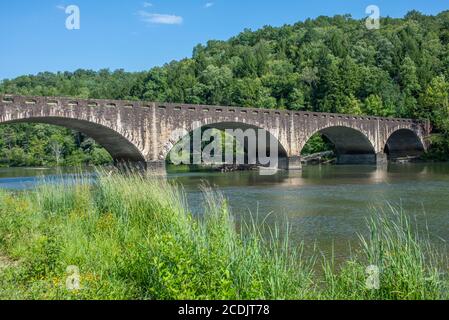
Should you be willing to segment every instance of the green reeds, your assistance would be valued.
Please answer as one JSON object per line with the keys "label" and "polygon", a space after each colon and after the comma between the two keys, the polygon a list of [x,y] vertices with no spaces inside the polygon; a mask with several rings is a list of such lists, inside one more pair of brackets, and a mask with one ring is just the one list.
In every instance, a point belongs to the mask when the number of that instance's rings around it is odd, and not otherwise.
{"label": "green reeds", "polygon": [[[376,214],[369,222],[370,237],[361,237],[362,250],[349,261],[338,267],[326,260],[324,264],[324,277],[314,273],[316,258],[303,258],[301,246],[291,244],[287,232],[281,232],[278,227],[262,227],[256,222],[244,224],[237,230],[225,200],[221,195],[210,190],[204,190],[204,215],[198,219],[190,213],[182,189],[162,179],[136,174],[121,175],[116,173],[98,172],[94,181],[80,174],[61,184],[44,184],[32,191],[24,193],[10,193],[0,190],[0,253],[12,262],[6,268],[0,268],[0,298],[7,299],[334,299],[447,299],[447,260],[438,255],[427,240],[416,236],[405,214],[394,209]],[[368,265],[377,265],[380,271],[380,288],[375,290],[367,288],[365,270]],[[74,276],[79,277],[81,288],[68,290],[68,279]]]}

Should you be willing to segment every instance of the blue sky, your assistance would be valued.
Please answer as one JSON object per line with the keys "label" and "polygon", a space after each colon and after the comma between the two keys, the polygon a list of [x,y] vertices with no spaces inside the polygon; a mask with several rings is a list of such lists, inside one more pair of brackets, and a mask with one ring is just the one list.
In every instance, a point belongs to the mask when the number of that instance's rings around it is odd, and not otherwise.
{"label": "blue sky", "polygon": [[[226,39],[237,34],[245,28],[257,29],[265,25],[279,26],[322,15],[330,15],[350,13],[357,18],[365,17],[365,8],[373,3],[381,9],[381,16],[401,17],[410,10],[415,9],[427,14],[433,14],[449,9],[449,1],[444,0],[269,0],[132,0],[16,0],[14,1],[0,1],[0,79],[11,78],[26,74],[35,74],[42,71],[72,71],[81,68],[97,70],[103,68],[117,69],[122,68],[128,71],[139,71],[146,70],[173,60],[191,56],[192,50],[195,45],[211,39]],[[69,5],[78,5],[81,13],[81,29],[68,31],[65,26],[67,15],[63,9]]]}

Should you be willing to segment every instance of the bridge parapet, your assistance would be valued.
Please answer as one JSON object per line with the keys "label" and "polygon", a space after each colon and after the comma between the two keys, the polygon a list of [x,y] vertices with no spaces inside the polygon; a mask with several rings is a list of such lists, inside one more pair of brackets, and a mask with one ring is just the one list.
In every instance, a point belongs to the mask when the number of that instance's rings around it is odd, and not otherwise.
{"label": "bridge parapet", "polygon": [[2,104],[51,106],[86,107],[130,108],[156,108],[172,112],[183,111],[209,113],[207,112],[218,113],[239,113],[247,115],[284,116],[291,117],[289,116],[317,118],[364,121],[378,121],[390,123],[413,123],[424,126],[429,121],[404,118],[382,117],[375,116],[342,114],[305,111],[281,110],[275,109],[253,108],[230,106],[209,105],[153,102],[106,99],[85,99],[66,97],[21,96],[17,95],[1,94],[0,99]]}

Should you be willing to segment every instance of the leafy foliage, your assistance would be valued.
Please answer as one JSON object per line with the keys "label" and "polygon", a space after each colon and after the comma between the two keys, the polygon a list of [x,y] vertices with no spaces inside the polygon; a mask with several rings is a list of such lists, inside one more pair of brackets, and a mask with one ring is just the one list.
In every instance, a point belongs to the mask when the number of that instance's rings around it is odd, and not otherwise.
{"label": "leafy foliage", "polygon": [[[10,262],[3,266],[0,259],[0,299],[118,299],[193,300],[216,299],[234,300],[295,299],[399,299],[448,299],[447,258],[424,238],[417,236],[408,216],[398,211],[378,212],[369,223],[369,237],[360,238],[361,247],[348,261],[337,265],[328,257],[323,257],[323,269],[316,263],[318,259],[312,251],[310,258],[303,255],[302,246],[291,243],[288,233],[284,236],[279,227],[270,228],[262,223],[241,223],[238,229],[225,200],[218,194],[206,190],[204,202],[204,216],[198,220],[188,209],[182,191],[164,180],[132,174],[123,175],[100,172],[94,184],[84,175],[74,177],[67,183],[40,186],[31,192],[21,193],[0,192],[0,252]],[[379,287],[376,291],[367,286],[366,267],[371,264],[379,268]],[[74,290],[67,286],[69,265],[77,268],[80,287]]]}
{"label": "leafy foliage", "polygon": [[82,164],[101,165],[111,163],[112,159],[108,152],[102,148],[91,139],[68,129],[40,124],[19,124],[17,125],[8,125],[0,126],[0,166],[13,166],[17,167],[26,166],[76,166]]}

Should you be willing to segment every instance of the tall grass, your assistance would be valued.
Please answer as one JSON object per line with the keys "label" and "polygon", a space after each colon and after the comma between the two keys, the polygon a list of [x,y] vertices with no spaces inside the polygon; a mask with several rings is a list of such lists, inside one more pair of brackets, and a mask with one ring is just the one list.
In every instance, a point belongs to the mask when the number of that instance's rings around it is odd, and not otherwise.
{"label": "tall grass", "polygon": [[[324,265],[325,275],[325,280],[327,284],[326,296],[338,299],[369,299],[408,300],[445,299],[449,298],[449,283],[447,275],[448,263],[447,257],[433,248],[428,237],[423,237],[415,230],[408,216],[402,211],[390,206],[388,211],[379,210],[366,221],[369,231],[369,237],[360,236],[361,251],[349,261],[345,263],[337,274],[330,261],[325,261]],[[379,288],[375,290],[366,290],[367,268],[374,265],[379,271]]]}
{"label": "tall grass", "polygon": [[[15,262],[0,270],[0,298],[9,299],[446,299],[448,280],[443,272],[447,266],[447,261],[438,256],[426,241],[415,236],[404,214],[396,211],[380,214],[370,221],[371,234],[370,238],[361,238],[362,249],[358,256],[338,268],[329,261],[323,261],[324,277],[315,274],[314,259],[303,259],[301,246],[293,246],[275,227],[267,238],[255,223],[244,225],[237,231],[225,199],[210,190],[204,192],[204,217],[196,218],[190,213],[182,190],[161,179],[148,178],[138,174],[125,175],[100,173],[93,184],[81,175],[69,183],[57,185],[43,185],[31,192],[16,194],[0,191],[0,253]],[[368,264],[376,264],[381,269],[380,290],[371,290],[366,287],[365,269]],[[80,271],[81,290],[67,290],[66,283],[68,266],[77,266]]]}

